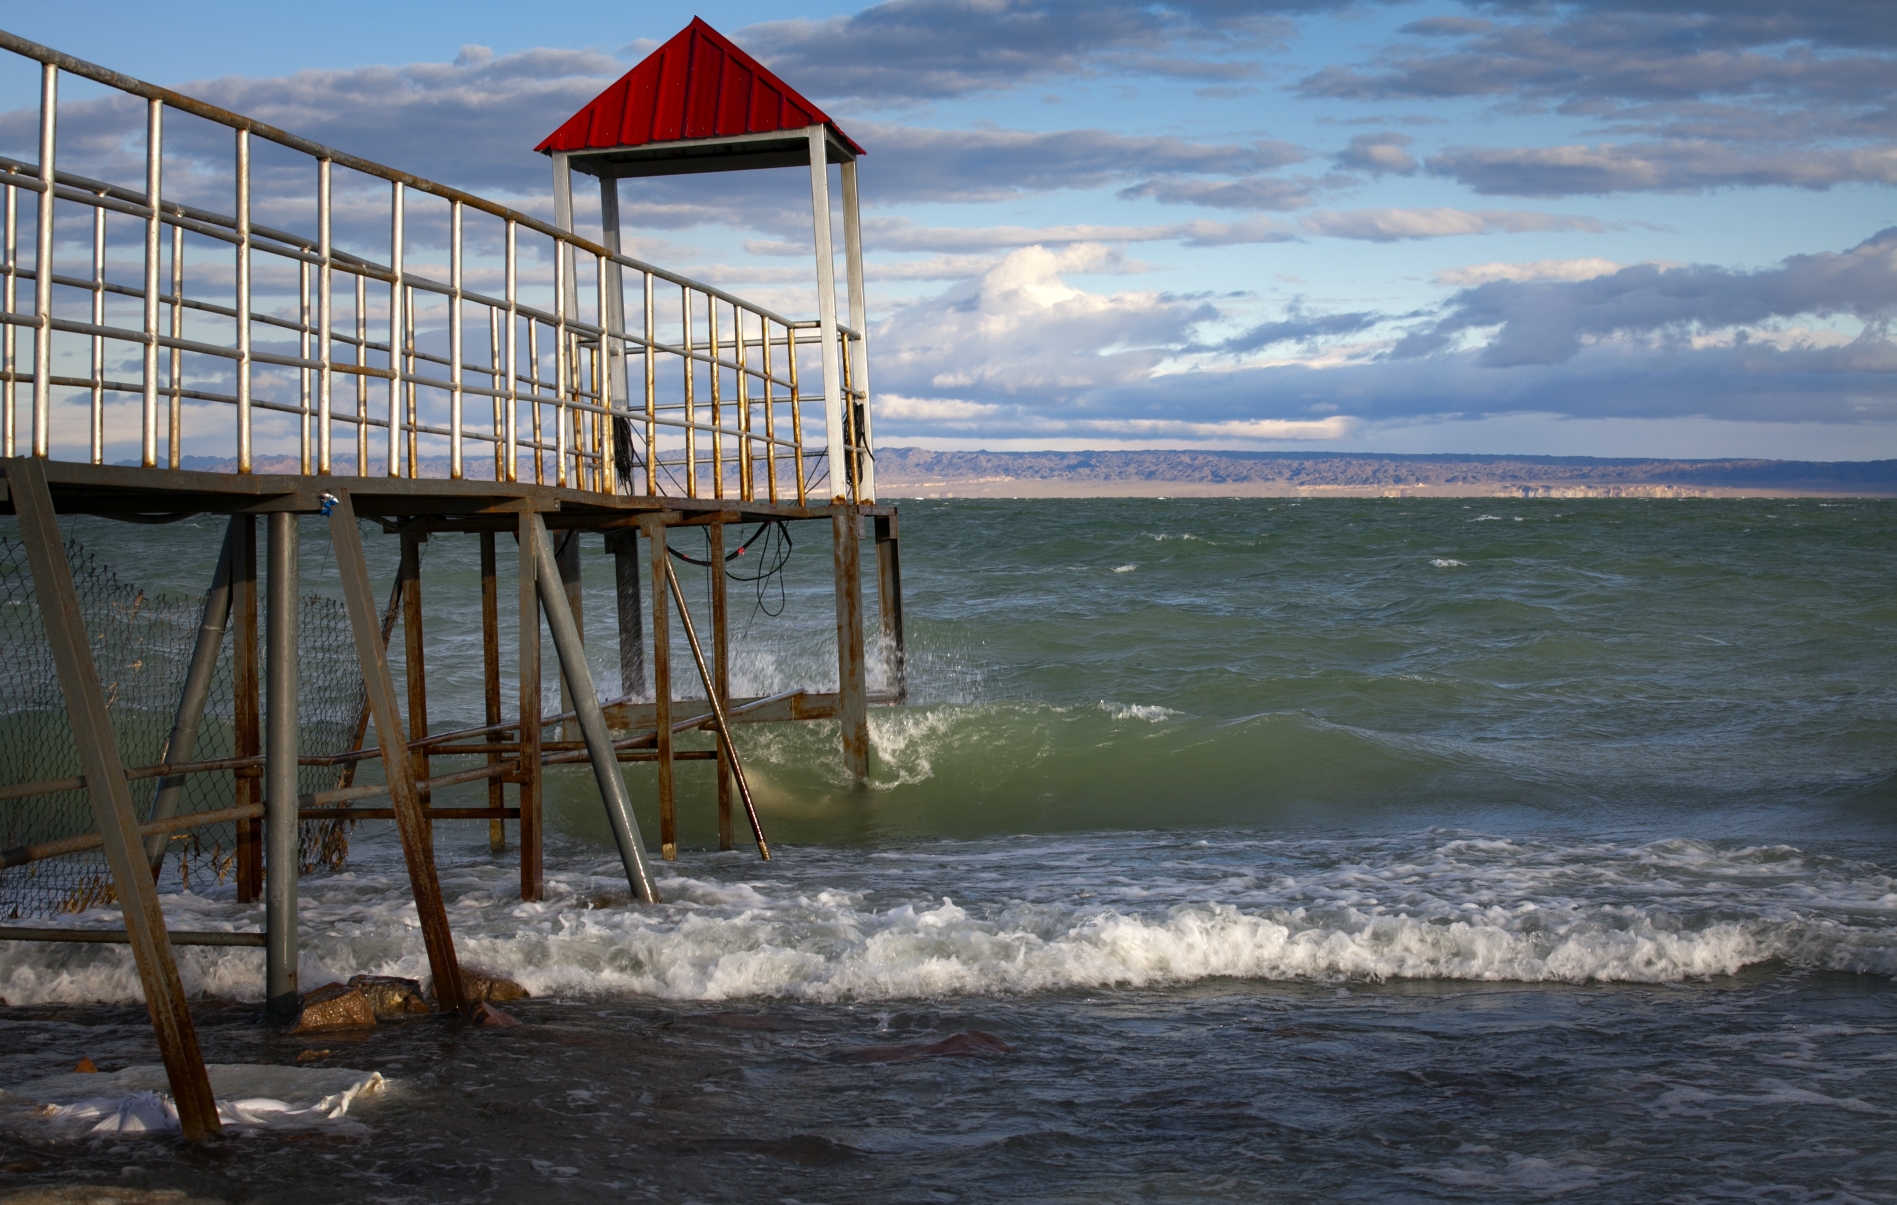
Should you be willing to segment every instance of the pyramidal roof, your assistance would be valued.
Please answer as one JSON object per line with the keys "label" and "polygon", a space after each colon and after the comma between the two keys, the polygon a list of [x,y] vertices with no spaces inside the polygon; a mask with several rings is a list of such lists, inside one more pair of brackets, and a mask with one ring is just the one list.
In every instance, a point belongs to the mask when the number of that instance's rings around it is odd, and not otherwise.
{"label": "pyramidal roof", "polygon": [[576,152],[796,130],[819,124],[827,125],[857,154],[865,153],[826,114],[700,18],[694,17],[690,24],[573,115],[534,149],[542,153]]}

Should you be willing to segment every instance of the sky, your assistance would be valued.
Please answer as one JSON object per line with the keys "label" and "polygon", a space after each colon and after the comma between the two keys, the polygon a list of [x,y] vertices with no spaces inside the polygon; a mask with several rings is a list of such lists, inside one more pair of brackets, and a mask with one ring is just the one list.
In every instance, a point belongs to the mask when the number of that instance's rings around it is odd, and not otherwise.
{"label": "sky", "polygon": [[[1831,459],[1897,458],[1897,25],[1889,5],[1858,0],[1621,0],[1361,3],[1326,0],[1187,0],[1167,5],[1071,0],[909,0],[825,9],[707,0],[698,7],[338,1],[324,5],[96,2],[9,11],[9,32],[248,114],[336,147],[550,216],[547,160],[530,148],[576,109],[698,14],[823,108],[860,144],[878,443],[953,449],[1191,448]],[[814,313],[808,179],[796,169],[623,183],[629,252],[788,311]],[[32,102],[17,60],[0,78],[0,111]]]}

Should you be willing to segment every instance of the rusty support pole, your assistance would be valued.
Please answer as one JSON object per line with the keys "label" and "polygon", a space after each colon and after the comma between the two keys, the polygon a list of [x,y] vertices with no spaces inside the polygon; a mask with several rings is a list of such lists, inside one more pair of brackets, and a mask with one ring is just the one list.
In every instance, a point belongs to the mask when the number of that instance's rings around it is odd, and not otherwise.
{"label": "rusty support pole", "polygon": [[295,1015],[299,1001],[297,971],[299,850],[298,793],[298,516],[291,512],[272,512],[268,518],[268,572],[265,788],[266,1012],[280,1016]]}
{"label": "rusty support pole", "polygon": [[855,506],[839,503],[830,507],[833,526],[836,624],[839,675],[838,684],[838,712],[841,748],[846,771],[859,788],[867,784],[869,754],[865,650],[864,643],[859,521]]}
{"label": "rusty support pole", "polygon": [[130,791],[68,562],[43,464],[30,458],[15,458],[5,464],[8,487],[32,573],[35,594],[130,941],[135,962],[185,1138],[197,1141],[220,1131],[219,1117],[139,832]]}
{"label": "rusty support pole", "polygon": [[887,658],[891,689],[897,704],[907,703],[906,648],[903,623],[901,575],[899,556],[897,515],[875,517],[874,529],[877,564],[877,582],[881,635]]}
{"label": "rusty support pole", "polygon": [[[231,570],[236,538],[236,519],[227,522],[226,530],[207,595],[173,726],[158,756],[161,764],[191,761],[198,730],[224,640],[231,609]],[[175,816],[184,794],[185,776],[171,775],[160,779],[155,790],[148,818],[155,821]],[[160,872],[169,840],[161,835],[146,838],[146,851],[155,878]]]}
{"label": "rusty support pole", "polygon": [[539,590],[558,659],[572,687],[577,721],[633,896],[645,903],[661,902],[646,867],[643,843],[611,736],[579,638],[579,628],[555,579],[559,576],[540,515],[529,512],[523,539],[531,537],[539,573]]}
{"label": "rusty support pole", "polygon": [[616,597],[620,660],[620,693],[623,698],[641,695],[646,691],[646,674],[643,640],[643,609],[636,531],[623,530],[606,534],[606,545],[614,557]]}
{"label": "rusty support pole", "polygon": [[731,770],[747,813],[747,817],[761,858],[768,862],[771,857],[752,795],[732,739],[728,714],[713,685],[713,677],[692,621],[675,571],[667,565],[668,582],[688,644],[710,701],[713,721],[725,748],[729,751]]}
{"label": "rusty support pole", "polygon": [[[710,566],[713,658],[712,689],[720,706],[728,708],[730,695],[729,639],[723,522],[715,522],[707,528]],[[720,850],[733,850],[731,748],[722,730],[717,737],[716,798]]]}
{"label": "rusty support pole", "polygon": [[[583,646],[585,637],[582,589],[582,570],[580,560],[580,532],[576,529],[570,529],[555,537],[551,537],[560,580]],[[574,711],[576,693],[564,671],[560,675],[561,689],[561,712]],[[577,721],[569,720],[562,724],[561,740],[578,741],[580,737]]]}
{"label": "rusty support pole", "polygon": [[[444,1010],[461,1011],[464,1006],[463,986],[434,861],[431,826],[425,815],[409,761],[394,755],[383,757],[382,762],[439,1004]],[[365,689],[380,749],[393,753],[406,743],[391,673],[379,637],[368,571],[350,495],[340,489],[330,515],[332,541],[341,585],[354,636]]]}
{"label": "rusty support pole", "polygon": [[521,899],[538,902],[544,894],[541,829],[541,773],[542,713],[541,622],[536,580],[537,568],[529,512],[522,512],[518,522],[518,598],[519,632],[518,660],[519,754],[518,786]]}
{"label": "rusty support pole", "polygon": [[[405,642],[405,680],[408,708],[409,740],[420,740],[428,735],[428,715],[426,689],[423,617],[419,575],[421,555],[420,545],[426,538],[425,533],[405,532],[400,535],[400,558],[398,574],[403,594],[403,622]],[[430,760],[425,751],[412,754],[412,772],[416,780],[424,781],[430,777]],[[428,798],[428,789],[422,788],[423,798]]]}
{"label": "rusty support pole", "polygon": [[[394,626],[400,614],[403,594],[403,582],[399,572],[392,585],[390,594],[380,626],[380,641],[385,655],[390,642]],[[370,712],[365,698],[355,718],[352,739],[348,749],[352,751],[363,749],[370,720]],[[343,788],[352,787],[360,761],[351,761],[345,765],[339,786]]]}
{"label": "rusty support pole", "polygon": [[675,861],[677,854],[676,823],[676,791],[671,722],[672,686],[670,676],[669,622],[665,592],[658,587],[669,572],[665,521],[662,516],[650,515],[641,518],[640,527],[650,543],[651,579],[654,584],[651,598],[652,656],[656,763],[658,776],[661,857],[667,861]]}
{"label": "rusty support pole", "polygon": [[[233,543],[233,635],[234,757],[258,757],[261,753],[258,599],[256,522],[254,516],[233,516],[236,537]],[[261,819],[255,818],[237,823],[236,877],[239,902],[255,902],[263,891],[263,835]],[[233,803],[241,807],[262,803],[262,771],[254,766],[234,771]]]}
{"label": "rusty support pole", "polygon": [[[501,694],[500,681],[496,538],[492,531],[479,534],[480,550],[483,673],[485,710],[484,721],[489,727],[501,723]],[[505,829],[502,819],[494,818],[489,821],[490,850],[497,853],[505,848]],[[499,778],[488,779],[488,807],[498,810],[504,806],[504,786]],[[499,764],[502,759],[499,753],[489,753],[486,760],[489,765]]]}

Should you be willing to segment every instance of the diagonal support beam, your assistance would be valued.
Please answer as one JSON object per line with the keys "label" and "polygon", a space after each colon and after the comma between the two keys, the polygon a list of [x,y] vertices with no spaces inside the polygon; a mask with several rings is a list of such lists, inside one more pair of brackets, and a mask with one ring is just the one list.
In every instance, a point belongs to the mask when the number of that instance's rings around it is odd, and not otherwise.
{"label": "diagonal support beam", "polygon": [[[231,610],[231,566],[234,546],[239,537],[237,519],[229,522],[202,613],[201,622],[170,734],[161,750],[159,762],[180,763],[192,760],[198,728],[211,686]],[[155,821],[174,817],[183,798],[186,776],[174,775],[159,779],[148,818]],[[147,838],[145,849],[155,877],[160,869],[169,840],[161,835]]]}
{"label": "diagonal support beam", "polygon": [[[433,852],[431,827],[423,812],[411,761],[398,753],[381,758],[439,1003],[444,1010],[464,1011],[466,1005],[458,962],[443,903]],[[364,687],[381,750],[402,751],[408,742],[383,646],[365,557],[350,496],[346,490],[337,490],[329,516],[336,561],[363,677]]]}
{"label": "diagonal support beam", "polygon": [[70,720],[81,765],[122,910],[132,951],[185,1137],[194,1141],[220,1132],[219,1118],[138,827],[133,803],[60,533],[42,462],[28,457],[5,461],[8,486],[34,582],[35,594]]}
{"label": "diagonal support beam", "polygon": [[544,523],[538,513],[525,513],[522,522],[523,538],[532,541],[538,590],[563,673],[571,689],[572,703],[629,882],[636,897],[644,903],[660,902],[645,865],[643,843],[605,717],[596,692],[576,622],[563,587]]}

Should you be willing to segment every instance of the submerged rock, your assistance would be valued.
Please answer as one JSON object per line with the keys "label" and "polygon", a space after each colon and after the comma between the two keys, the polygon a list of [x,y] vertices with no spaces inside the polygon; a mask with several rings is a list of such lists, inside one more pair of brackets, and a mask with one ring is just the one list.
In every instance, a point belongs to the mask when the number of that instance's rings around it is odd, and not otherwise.
{"label": "submerged rock", "polygon": [[503,976],[476,969],[463,967],[462,971],[463,993],[465,1000],[471,1003],[477,1002],[512,1001],[530,998],[530,993],[519,983]]}
{"label": "submerged rock", "polygon": [[303,1033],[330,1029],[372,1026],[376,1025],[376,1014],[369,1001],[357,987],[340,983],[331,983],[313,990],[301,998],[302,1008],[289,1033]]}
{"label": "submerged rock", "polygon": [[433,1012],[423,995],[420,981],[392,976],[359,974],[350,978],[349,985],[359,991],[368,1002],[377,1020],[394,1019],[411,1015],[423,1015]]}
{"label": "submerged rock", "polygon": [[864,1063],[894,1063],[932,1057],[968,1056],[984,1057],[1009,1053],[1014,1049],[995,1035],[980,1031],[964,1031],[937,1042],[868,1047],[848,1052],[843,1056],[846,1061]]}
{"label": "submerged rock", "polygon": [[469,1015],[470,1022],[475,1025],[489,1027],[515,1027],[521,1024],[517,1019],[484,1001],[475,1004]]}

